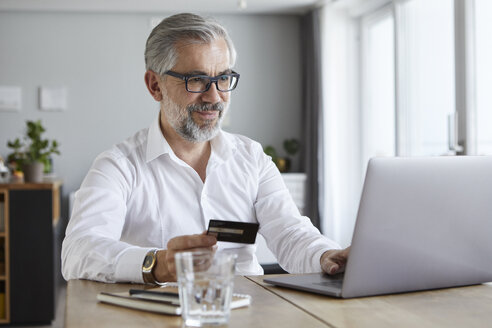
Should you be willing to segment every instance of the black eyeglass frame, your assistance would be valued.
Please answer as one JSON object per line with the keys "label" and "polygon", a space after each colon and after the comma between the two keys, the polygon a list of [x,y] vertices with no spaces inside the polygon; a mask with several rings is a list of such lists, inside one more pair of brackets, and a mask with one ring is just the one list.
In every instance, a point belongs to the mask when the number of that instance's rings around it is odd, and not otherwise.
{"label": "black eyeglass frame", "polygon": [[[229,92],[235,89],[238,83],[240,76],[240,74],[232,70],[231,73],[218,75],[220,76],[213,77],[205,75],[186,75],[182,74],[169,70],[164,73],[164,74],[172,76],[180,79],[185,81],[185,87],[188,92],[193,93],[203,93],[209,90],[212,83],[215,83],[217,90],[221,92]],[[208,80],[205,90],[199,91],[192,91],[188,89],[188,80],[192,78],[197,78],[195,77],[203,78]],[[236,81],[232,88],[227,90],[221,90],[218,85],[219,78],[225,77],[223,76],[235,77]]]}

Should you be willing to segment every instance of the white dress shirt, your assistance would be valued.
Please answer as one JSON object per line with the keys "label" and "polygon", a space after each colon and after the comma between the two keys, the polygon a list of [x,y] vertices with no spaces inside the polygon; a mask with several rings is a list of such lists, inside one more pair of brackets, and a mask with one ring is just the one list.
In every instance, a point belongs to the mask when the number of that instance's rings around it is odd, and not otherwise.
{"label": "white dress shirt", "polygon": [[[142,130],[130,138],[98,156],[76,194],[72,215],[68,225],[62,249],[62,270],[65,280],[82,278],[110,282],[133,282],[142,283],[142,263],[147,252],[154,248],[165,249],[169,240],[176,236],[202,233],[207,229],[209,220],[214,219],[260,223],[259,233],[263,235],[270,250],[276,255],[280,265],[290,273],[311,272],[321,272],[320,257],[324,251],[339,247],[336,243],[321,235],[307,217],[301,216],[290,195],[277,168],[269,157],[265,155],[260,144],[246,137],[221,131],[211,142],[212,151],[207,165],[205,183],[196,171],[176,156],[163,136],[157,118],[150,127]],[[218,242],[218,249],[238,253],[237,274],[252,275],[264,273],[255,256],[256,245]]]}

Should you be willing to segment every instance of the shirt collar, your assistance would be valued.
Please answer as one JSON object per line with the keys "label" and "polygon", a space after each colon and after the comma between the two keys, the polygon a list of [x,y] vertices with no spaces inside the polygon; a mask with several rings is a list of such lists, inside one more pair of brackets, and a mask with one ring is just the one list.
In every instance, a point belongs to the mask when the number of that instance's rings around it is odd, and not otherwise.
{"label": "shirt collar", "polygon": [[233,155],[237,147],[234,138],[230,134],[220,130],[216,137],[211,140],[212,153],[211,154],[210,160],[218,162],[219,164],[226,161],[229,157]]}
{"label": "shirt collar", "polygon": [[[147,163],[155,159],[164,154],[175,154],[162,133],[160,126],[160,115],[158,115],[151,125],[148,130],[146,156],[146,161]],[[216,137],[211,140],[212,153],[211,154],[210,160],[221,163],[227,160],[235,151],[237,147],[233,137],[230,134],[220,130]]]}
{"label": "shirt collar", "polygon": [[148,130],[147,142],[146,157],[146,161],[147,163],[166,153],[173,153],[171,148],[167,141],[164,137],[160,128],[160,115],[158,115],[151,125]]}

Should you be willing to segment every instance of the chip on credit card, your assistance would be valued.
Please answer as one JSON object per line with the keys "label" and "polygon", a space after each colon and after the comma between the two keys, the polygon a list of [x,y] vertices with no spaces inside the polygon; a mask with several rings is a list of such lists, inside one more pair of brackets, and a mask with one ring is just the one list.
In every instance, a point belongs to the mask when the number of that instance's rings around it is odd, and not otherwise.
{"label": "chip on credit card", "polygon": [[254,244],[255,242],[257,232],[259,227],[259,223],[249,223],[234,221],[210,220],[209,225],[207,232],[207,235],[212,235],[216,237],[218,241],[232,242],[237,243]]}

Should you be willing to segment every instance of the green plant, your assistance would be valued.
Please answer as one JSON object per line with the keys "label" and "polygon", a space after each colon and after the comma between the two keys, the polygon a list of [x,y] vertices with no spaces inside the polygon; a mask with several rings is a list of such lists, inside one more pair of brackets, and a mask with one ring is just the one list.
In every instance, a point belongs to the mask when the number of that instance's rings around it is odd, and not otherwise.
{"label": "green plant", "polygon": [[283,145],[284,149],[290,156],[294,156],[298,152],[300,148],[300,144],[298,140],[294,138],[290,139],[288,139],[284,140]]}
{"label": "green plant", "polygon": [[56,154],[60,155],[58,148],[58,142],[55,140],[42,139],[42,135],[46,130],[42,125],[40,120],[34,121],[26,121],[27,127],[26,135],[23,141],[19,138],[17,138],[13,141],[8,141],[7,146],[14,151],[8,156],[8,162],[10,163],[14,162],[17,167],[17,170],[22,170],[22,165],[31,164],[37,162],[42,162],[45,166],[45,171],[49,170],[50,164],[49,158],[51,154]]}
{"label": "green plant", "polygon": [[294,138],[290,139],[285,139],[283,143],[283,147],[288,156],[278,156],[276,150],[272,145],[268,145],[264,148],[264,152],[272,158],[272,160],[281,172],[288,172],[291,167],[291,157],[295,156],[298,152],[300,148],[300,144],[298,140]]}
{"label": "green plant", "polygon": [[277,155],[276,151],[274,147],[270,145],[267,145],[264,149],[265,154],[266,154],[272,158],[273,162],[276,162],[277,160]]}

